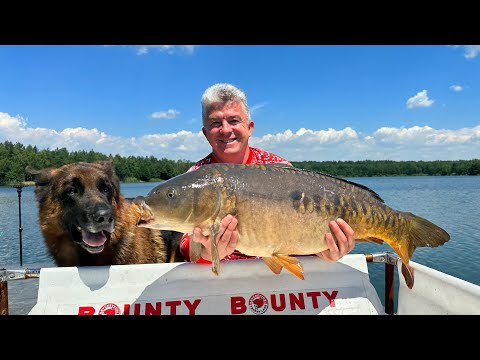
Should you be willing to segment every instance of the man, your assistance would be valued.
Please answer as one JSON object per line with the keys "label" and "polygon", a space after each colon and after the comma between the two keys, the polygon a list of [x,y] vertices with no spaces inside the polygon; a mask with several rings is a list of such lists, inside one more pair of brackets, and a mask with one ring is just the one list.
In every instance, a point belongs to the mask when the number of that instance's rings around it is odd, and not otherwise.
{"label": "man", "polygon": [[[251,119],[245,93],[234,85],[219,83],[208,88],[204,93],[201,100],[202,108],[202,120],[203,124],[202,131],[212,148],[212,152],[207,156],[194,164],[188,171],[193,171],[206,164],[215,163],[258,164],[275,163],[282,163],[292,165],[289,161],[275,154],[256,148],[250,147],[248,141],[253,132],[254,123]],[[325,238],[329,249],[316,254],[326,260],[333,262],[338,260],[354,248],[354,230],[341,218],[329,223],[331,233],[326,233]],[[217,248],[220,259],[228,260],[256,258],[252,256],[248,256],[235,250],[238,240],[237,219],[231,215],[227,215],[221,222],[221,227],[218,235]],[[200,228],[196,227],[193,231],[195,240],[203,245],[201,257],[197,262],[202,263],[211,263],[211,238],[203,235]],[[189,246],[190,234],[183,234],[181,245],[181,252],[185,259],[189,262]]]}

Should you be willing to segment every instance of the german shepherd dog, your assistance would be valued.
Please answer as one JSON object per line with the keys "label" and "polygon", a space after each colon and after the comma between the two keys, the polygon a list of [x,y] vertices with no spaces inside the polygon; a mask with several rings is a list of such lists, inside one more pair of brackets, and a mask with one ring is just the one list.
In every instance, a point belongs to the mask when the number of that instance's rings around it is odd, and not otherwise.
{"label": "german shepherd dog", "polygon": [[38,220],[46,246],[57,266],[80,266],[158,263],[183,261],[179,251],[180,233],[149,229],[137,226],[142,216],[142,209],[120,193],[120,183],[111,161],[98,161],[92,163],[82,162],[72,163],[56,168],[37,170],[27,167],[26,171],[35,178],[35,193],[39,209]]}

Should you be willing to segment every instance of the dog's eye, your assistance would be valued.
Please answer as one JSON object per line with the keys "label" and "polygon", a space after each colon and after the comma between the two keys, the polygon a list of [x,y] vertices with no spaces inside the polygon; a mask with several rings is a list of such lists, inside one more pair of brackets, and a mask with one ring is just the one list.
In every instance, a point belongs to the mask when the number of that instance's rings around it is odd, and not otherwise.
{"label": "dog's eye", "polygon": [[99,186],[99,190],[102,192],[107,193],[111,191],[111,189],[108,185],[104,184]]}
{"label": "dog's eye", "polygon": [[72,195],[77,193],[78,192],[77,188],[73,187],[70,187],[66,189],[66,193],[69,195]]}
{"label": "dog's eye", "polygon": [[167,197],[169,198],[173,198],[177,193],[175,188],[170,188],[168,189],[167,190]]}

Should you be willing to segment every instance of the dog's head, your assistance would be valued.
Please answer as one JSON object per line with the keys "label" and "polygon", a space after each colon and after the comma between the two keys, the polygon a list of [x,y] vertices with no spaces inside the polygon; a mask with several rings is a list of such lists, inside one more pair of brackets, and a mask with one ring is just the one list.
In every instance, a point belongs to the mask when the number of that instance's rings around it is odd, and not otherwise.
{"label": "dog's head", "polygon": [[79,245],[88,252],[92,254],[97,254],[103,251],[105,243],[110,237],[115,228],[116,205],[119,201],[120,191],[120,185],[119,180],[114,171],[112,161],[98,161],[93,163],[80,162],[68,164],[58,168],[52,168],[37,170],[27,167],[26,172],[32,175],[35,181],[35,193],[39,206],[39,221],[42,228],[49,229],[56,226],[60,229],[53,231],[57,233],[61,230],[69,234],[72,241]]}

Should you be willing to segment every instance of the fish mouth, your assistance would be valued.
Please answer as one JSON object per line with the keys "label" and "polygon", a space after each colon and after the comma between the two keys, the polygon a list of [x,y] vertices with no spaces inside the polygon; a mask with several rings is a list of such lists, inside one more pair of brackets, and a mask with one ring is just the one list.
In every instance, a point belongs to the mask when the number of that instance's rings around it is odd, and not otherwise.
{"label": "fish mouth", "polygon": [[[137,227],[141,227],[146,228],[157,230],[164,230],[190,232],[194,226],[186,225],[184,221],[168,219],[168,213],[162,213],[154,215],[152,208],[146,203],[144,197],[139,196],[134,199],[133,203],[135,206],[133,209],[137,216]],[[154,220],[157,219],[162,219],[161,222]]]}
{"label": "fish mouth", "polygon": [[99,254],[104,250],[105,244],[111,237],[111,233],[113,232],[114,228],[109,229],[110,231],[105,229],[98,231],[88,231],[94,229],[87,229],[78,225],[72,225],[70,229],[72,240],[86,251],[91,254]]}
{"label": "fish mouth", "polygon": [[138,218],[137,222],[137,226],[142,227],[149,227],[148,225],[154,221],[154,217],[153,212],[150,206],[148,206],[145,202],[145,198],[140,196],[134,199],[133,202],[134,207],[133,210]]}

